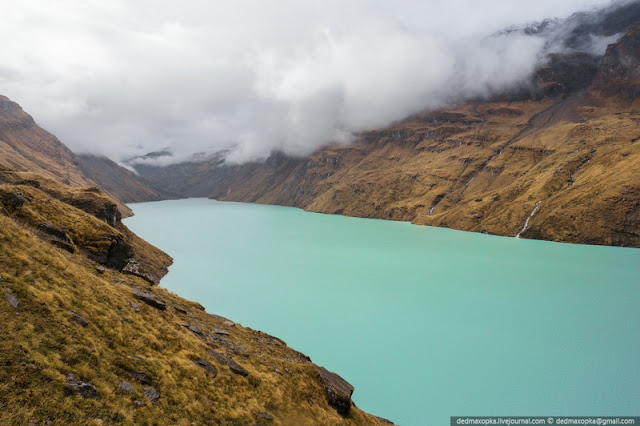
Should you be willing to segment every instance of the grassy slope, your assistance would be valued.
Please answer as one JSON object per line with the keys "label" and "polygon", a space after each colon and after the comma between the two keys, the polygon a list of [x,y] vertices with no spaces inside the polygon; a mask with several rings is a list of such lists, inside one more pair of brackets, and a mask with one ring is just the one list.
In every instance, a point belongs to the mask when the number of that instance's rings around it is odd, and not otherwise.
{"label": "grassy slope", "polygon": [[[88,258],[85,253],[101,249],[105,234],[127,233],[119,223],[115,228],[61,200],[78,197],[52,181],[41,179],[41,189],[30,185],[16,185],[5,182],[27,176],[4,171],[10,175],[0,187],[0,244],[0,322],[3,328],[0,340],[0,424],[133,424],[378,424],[376,419],[353,407],[349,417],[343,418],[329,405],[319,377],[310,362],[276,338],[238,325],[224,325],[225,319],[205,313],[196,303],[187,301],[161,288],[150,286],[140,278],[111,269],[98,271],[98,264]],[[170,262],[170,257],[129,234],[128,239],[136,249],[136,259],[158,273]],[[75,254],[56,247],[35,226],[44,220],[65,230],[73,242]],[[96,386],[99,399],[84,399],[65,385],[69,372]],[[249,372],[247,377],[232,373],[228,366],[218,363],[210,353],[212,349],[231,356]],[[158,310],[132,297],[134,287],[150,292],[167,304],[167,310]],[[204,358],[218,370],[215,379],[192,362]],[[157,389],[161,396],[155,405],[142,396],[145,385]],[[226,328],[233,343],[215,342],[215,328]],[[146,385],[132,378],[125,370],[135,370],[148,376],[153,384]],[[117,388],[121,381],[129,381],[136,390],[129,395]],[[19,194],[26,201],[20,206],[9,206],[11,194]],[[90,322],[86,328],[74,321],[70,309]],[[19,302],[17,309],[11,306],[6,297],[13,294]],[[200,337],[181,324],[196,326],[202,330]],[[184,307],[186,314],[172,308],[174,304]],[[140,311],[136,312],[129,303],[136,302]],[[101,195],[91,192],[99,202]]]}

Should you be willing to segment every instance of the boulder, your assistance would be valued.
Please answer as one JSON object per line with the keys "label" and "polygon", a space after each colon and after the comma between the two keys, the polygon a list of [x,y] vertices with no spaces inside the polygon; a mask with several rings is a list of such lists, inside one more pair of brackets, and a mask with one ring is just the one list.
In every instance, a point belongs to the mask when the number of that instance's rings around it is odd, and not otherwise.
{"label": "boulder", "polygon": [[126,393],[132,393],[136,390],[135,389],[129,382],[123,381],[118,386],[119,390],[120,390]]}
{"label": "boulder", "polygon": [[227,364],[233,373],[240,375],[244,377],[248,376],[249,373],[246,370],[230,357],[227,357]]}
{"label": "boulder", "polygon": [[140,372],[130,369],[125,369],[126,373],[128,373],[131,377],[135,379],[141,383],[149,385],[152,385],[152,381],[151,378],[144,373]]}
{"label": "boulder", "polygon": [[41,222],[37,224],[37,229],[48,236],[47,240],[52,244],[67,251],[71,253],[75,253],[75,249],[70,238],[64,230],[48,222]]}
{"label": "boulder", "polygon": [[188,326],[188,329],[193,332],[193,333],[201,336],[202,334],[202,330],[199,328],[195,326]]}
{"label": "boulder", "polygon": [[24,194],[20,193],[15,193],[9,192],[11,193],[6,193],[2,194],[0,198],[0,202],[11,211],[12,211],[22,206],[25,202],[30,201],[30,197]]}
{"label": "boulder", "polygon": [[225,320],[223,324],[229,327],[232,327],[236,325],[233,321],[227,320],[226,322]]}
{"label": "boulder", "polygon": [[68,388],[76,392],[84,398],[91,399],[96,399],[100,397],[95,386],[88,382],[85,382],[77,379],[73,373],[70,373],[67,378],[66,384]]}
{"label": "boulder", "polygon": [[136,313],[140,312],[139,306],[134,302],[133,301],[129,301],[128,304]]}
{"label": "boulder", "polygon": [[175,305],[174,303],[173,307],[175,310],[183,314],[187,314],[189,312],[186,309],[178,305]]}
{"label": "boulder", "polygon": [[71,244],[64,241],[59,240],[55,239],[50,239],[47,241],[53,245],[71,253],[75,253],[75,247]]}
{"label": "boulder", "polygon": [[195,365],[202,368],[203,369],[214,378],[217,376],[217,371],[214,366],[205,360],[201,359],[200,359],[193,361]]}
{"label": "boulder", "polygon": [[89,322],[84,318],[78,314],[70,310],[69,311],[70,315],[71,314],[73,320],[79,324],[84,327],[88,326]]}
{"label": "boulder", "polygon": [[226,365],[226,356],[220,353],[213,350],[210,350],[209,352],[216,362],[222,365]]}
{"label": "boulder", "polygon": [[62,229],[48,222],[41,222],[37,224],[37,229],[47,234],[65,242],[70,243],[71,241],[66,232]]}
{"label": "boulder", "polygon": [[235,344],[234,341],[228,338],[219,336],[211,336],[211,339],[216,343],[220,344],[220,345],[228,347]]}
{"label": "boulder", "polygon": [[229,333],[226,330],[217,328],[215,330],[214,328],[214,333],[220,335],[227,335],[228,337]]}
{"label": "boulder", "polygon": [[132,293],[136,298],[153,307],[160,310],[166,310],[166,304],[155,297],[152,293],[146,292],[136,289],[132,289]]}
{"label": "boulder", "polygon": [[157,390],[153,388],[149,387],[145,387],[143,391],[144,395],[152,404],[156,404],[158,400],[160,397],[160,392]]}
{"label": "boulder", "polygon": [[329,405],[336,409],[338,413],[344,416],[349,415],[352,403],[351,396],[354,390],[354,387],[338,375],[314,364],[313,366],[320,377],[327,396]]}
{"label": "boulder", "polygon": [[17,308],[17,307],[19,303],[16,297],[9,293],[7,293],[6,296],[7,300],[9,303],[13,308]]}

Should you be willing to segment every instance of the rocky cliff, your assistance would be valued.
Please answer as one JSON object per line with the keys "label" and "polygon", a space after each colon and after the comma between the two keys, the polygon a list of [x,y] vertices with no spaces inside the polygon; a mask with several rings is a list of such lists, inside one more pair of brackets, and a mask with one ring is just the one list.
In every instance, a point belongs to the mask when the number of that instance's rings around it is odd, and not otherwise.
{"label": "rocky cliff", "polygon": [[640,247],[640,143],[638,88],[640,32],[634,24],[640,22],[640,11],[636,2],[596,23],[586,17],[572,34],[571,43],[578,44],[594,27],[604,35],[626,30],[626,35],[609,47],[603,57],[570,50],[552,55],[523,87],[485,99],[474,100],[436,111],[418,114],[384,129],[361,133],[350,146],[328,146],[305,158],[291,158],[276,152],[264,162],[232,166],[213,160],[207,163],[185,163],[162,168],[140,169],[142,174],[160,185],[180,181],[181,185],[173,188],[182,196],[208,195],[217,199],[293,206],[316,212],[407,221],[415,223],[502,235],[570,242]]}

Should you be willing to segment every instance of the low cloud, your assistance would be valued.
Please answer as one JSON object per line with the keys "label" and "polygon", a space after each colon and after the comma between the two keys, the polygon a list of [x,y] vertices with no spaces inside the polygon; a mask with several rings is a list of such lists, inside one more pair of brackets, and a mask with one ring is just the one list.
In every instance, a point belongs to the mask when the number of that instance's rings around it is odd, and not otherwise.
{"label": "low cloud", "polygon": [[[347,142],[359,131],[385,126],[412,113],[471,96],[484,96],[523,82],[552,49],[564,49],[562,34],[568,27],[559,25],[538,33],[519,30],[497,33],[504,28],[554,17],[566,17],[574,11],[609,5],[609,0],[544,0],[524,3],[510,0],[400,1],[273,0],[269,2],[249,1],[184,1],[178,7],[174,1],[106,2],[24,0],[0,5],[4,23],[0,30],[3,52],[0,62],[0,91],[21,104],[44,127],[53,132],[74,151],[102,154],[121,162],[154,151],[169,150],[174,156],[158,156],[148,161],[168,163],[224,152],[228,162],[241,162],[264,158],[274,149],[301,156],[330,141]],[[601,54],[615,36],[593,36],[588,44],[577,48]]]}

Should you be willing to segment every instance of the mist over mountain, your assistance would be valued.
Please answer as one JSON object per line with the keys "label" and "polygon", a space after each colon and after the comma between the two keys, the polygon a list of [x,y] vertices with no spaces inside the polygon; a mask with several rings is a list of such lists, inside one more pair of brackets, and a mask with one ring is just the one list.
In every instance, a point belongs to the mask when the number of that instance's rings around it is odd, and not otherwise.
{"label": "mist over mountain", "polygon": [[524,4],[502,0],[475,2],[462,0],[445,5],[434,2],[304,2],[281,0],[267,4],[249,1],[225,2],[187,1],[178,8],[168,2],[143,2],[132,5],[122,1],[88,5],[74,0],[63,9],[42,0],[3,5],[0,10],[7,20],[0,30],[6,49],[0,64],[1,91],[19,102],[75,151],[107,155],[117,161],[165,164],[222,154],[228,163],[262,159],[277,149],[289,155],[306,155],[330,141],[347,143],[359,132],[384,126],[419,111],[432,109],[471,97],[486,97],[519,86],[526,86],[534,70],[544,64],[550,53],[573,51],[602,55],[606,46],[621,35],[609,29],[622,26],[610,14],[593,8],[637,8],[637,2],[613,2],[601,0],[545,1]]}

